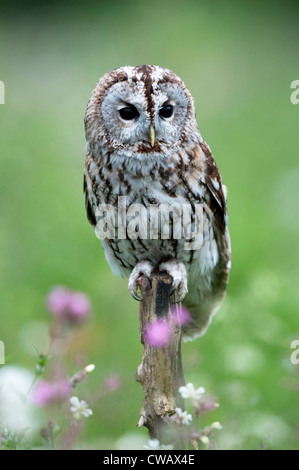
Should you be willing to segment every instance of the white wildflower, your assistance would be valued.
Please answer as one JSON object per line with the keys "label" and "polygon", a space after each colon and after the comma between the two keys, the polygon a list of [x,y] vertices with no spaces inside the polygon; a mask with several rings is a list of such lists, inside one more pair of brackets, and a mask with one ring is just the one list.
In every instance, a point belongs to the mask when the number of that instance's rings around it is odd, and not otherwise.
{"label": "white wildflower", "polygon": [[221,426],[220,422],[214,422],[210,425],[212,429],[216,429],[221,430],[222,428],[222,424]]}
{"label": "white wildflower", "polygon": [[158,439],[149,439],[147,445],[144,445],[144,448],[148,450],[160,450],[160,443]]}
{"label": "white wildflower", "polygon": [[182,411],[182,409],[180,408],[176,408],[175,410],[183,425],[189,425],[191,423],[192,419],[192,415],[187,413],[187,411]]}
{"label": "white wildflower", "polygon": [[213,423],[209,425],[204,428],[204,432],[207,434],[211,433],[214,429],[221,430],[222,428],[222,424],[221,426],[220,422],[213,422]]}
{"label": "white wildflower", "polygon": [[71,408],[70,407],[71,412],[74,414],[75,419],[80,419],[82,416],[87,418],[88,417],[93,414],[92,410],[87,406],[89,406],[84,400],[80,401],[77,397],[74,396],[70,398]]}
{"label": "white wildflower", "polygon": [[158,439],[149,439],[147,445],[144,445],[143,447],[148,450],[171,450],[173,449],[173,445],[166,445],[160,444],[160,443]]}
{"label": "white wildflower", "polygon": [[88,365],[84,368],[85,372],[90,373],[95,369],[95,365],[94,364],[90,364]]}
{"label": "white wildflower", "polygon": [[205,390],[202,386],[196,389],[192,383],[188,383],[186,386],[182,386],[179,388],[179,392],[184,399],[190,398],[193,405],[198,404],[202,396],[205,392]]}
{"label": "white wildflower", "polygon": [[210,441],[208,437],[204,435],[200,437],[201,442],[205,445],[208,445]]}

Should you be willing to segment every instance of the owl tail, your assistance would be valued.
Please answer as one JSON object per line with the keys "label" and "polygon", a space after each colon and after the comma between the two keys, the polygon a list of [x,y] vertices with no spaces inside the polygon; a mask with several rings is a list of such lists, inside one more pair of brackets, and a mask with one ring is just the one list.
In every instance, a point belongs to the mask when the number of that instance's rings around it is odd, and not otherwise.
{"label": "owl tail", "polygon": [[202,302],[197,304],[190,300],[187,295],[183,302],[183,306],[187,309],[191,316],[191,320],[186,325],[182,327],[183,339],[184,343],[185,342],[191,341],[203,335],[207,330],[211,322],[213,315],[217,312],[220,307],[225,294],[224,293],[222,298],[217,301],[215,299],[207,298]]}
{"label": "owl tail", "polygon": [[191,316],[191,321],[182,327],[183,337],[183,341],[189,341],[201,336],[205,333],[211,322],[213,316],[219,309],[225,297],[230,268],[230,251],[227,252],[219,261],[215,267],[209,280],[209,282],[203,282],[203,279],[195,278],[194,277],[188,280],[188,287],[189,291],[183,301],[183,305],[189,312]]}

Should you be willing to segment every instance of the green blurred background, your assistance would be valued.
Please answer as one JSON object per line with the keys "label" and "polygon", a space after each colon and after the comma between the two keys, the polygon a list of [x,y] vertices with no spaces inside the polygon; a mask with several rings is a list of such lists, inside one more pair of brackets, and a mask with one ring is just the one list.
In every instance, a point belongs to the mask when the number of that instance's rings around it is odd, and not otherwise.
{"label": "green blurred background", "polygon": [[44,306],[44,298],[53,285],[61,284],[88,293],[93,305],[93,318],[77,335],[73,353],[81,353],[97,366],[88,383],[94,388],[111,373],[120,375],[122,387],[99,402],[86,426],[81,446],[111,449],[117,440],[146,434],[146,430],[135,431],[143,395],[141,388],[133,379],[142,355],[139,336],[138,305],[129,295],[126,282],[112,276],[99,243],[86,219],[82,191],[82,175],[85,146],[83,119],[88,98],[99,77],[109,70],[123,65],[154,64],[170,68],[182,78],[194,97],[201,134],[210,146],[228,188],[229,224],[232,241],[232,268],[226,300],[204,337],[183,346],[185,378],[218,398],[220,407],[206,418],[207,422],[219,421],[224,425],[217,438],[217,448],[254,449],[258,447],[299,449],[299,368],[290,362],[290,341],[299,339],[298,308],[299,163],[299,105],[290,104],[291,82],[299,78],[298,43],[298,4],[290,1],[257,2],[175,0],[127,1],[114,0],[98,2],[0,2],[0,78],[6,85],[6,104],[0,106],[0,180],[1,190],[0,261],[1,295],[0,337],[6,344],[7,362],[34,369],[38,331],[51,320]]}

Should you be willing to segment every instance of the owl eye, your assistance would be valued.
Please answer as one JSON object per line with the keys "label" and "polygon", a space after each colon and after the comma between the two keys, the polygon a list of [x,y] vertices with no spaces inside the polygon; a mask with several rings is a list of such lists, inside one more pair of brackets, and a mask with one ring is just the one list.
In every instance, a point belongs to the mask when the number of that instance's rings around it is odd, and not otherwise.
{"label": "owl eye", "polygon": [[164,104],[160,110],[159,113],[160,117],[166,118],[170,118],[173,114],[173,110],[174,110],[173,106],[169,104]]}
{"label": "owl eye", "polygon": [[130,121],[128,120],[131,120],[136,119],[139,115],[139,113],[136,108],[132,105],[119,109],[119,113],[122,119]]}

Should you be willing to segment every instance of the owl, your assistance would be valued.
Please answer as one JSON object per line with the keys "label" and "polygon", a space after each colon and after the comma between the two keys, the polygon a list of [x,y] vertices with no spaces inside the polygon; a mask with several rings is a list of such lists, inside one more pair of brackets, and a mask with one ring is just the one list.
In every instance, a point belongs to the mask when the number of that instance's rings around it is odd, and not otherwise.
{"label": "owl", "polygon": [[[110,218],[114,231],[114,236],[100,237],[106,258],[113,273],[129,279],[128,288],[133,297],[139,300],[138,289],[138,278],[142,274],[150,278],[154,269],[168,272],[173,279],[173,290],[191,314],[192,320],[183,330],[184,340],[193,339],[205,333],[213,315],[219,307],[225,295],[231,263],[230,239],[227,224],[226,189],[209,147],[203,139],[198,128],[192,96],[181,79],[170,70],[158,66],[143,65],[134,67],[125,66],[107,73],[98,82],[88,103],[85,118],[85,130],[87,145],[84,174],[84,192],[88,221],[96,228],[103,218],[99,206],[118,210],[120,199],[127,215],[132,206],[138,204],[145,209],[139,223],[142,227],[148,220],[151,208],[177,206],[191,207],[191,226],[195,224],[195,208],[201,207],[200,230],[201,242],[198,246],[186,249],[186,239],[174,235],[173,226],[169,230],[169,237],[161,236],[162,222],[157,223],[158,233],[151,237],[135,229],[135,236],[122,236],[127,234],[128,215],[121,219]],[[126,224],[120,228],[120,220]],[[170,216],[167,221],[174,222]]]}

